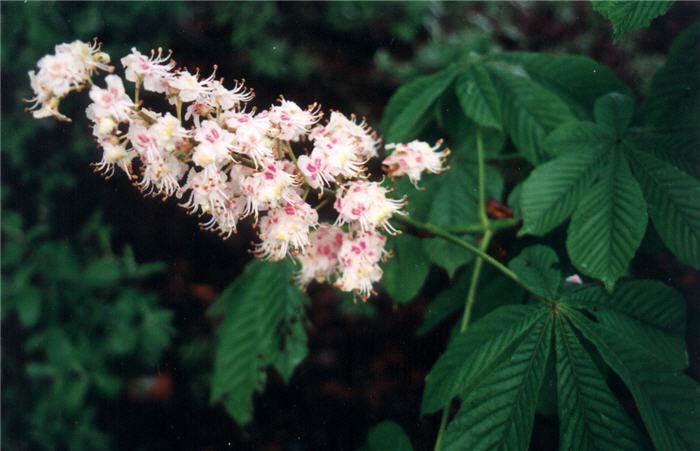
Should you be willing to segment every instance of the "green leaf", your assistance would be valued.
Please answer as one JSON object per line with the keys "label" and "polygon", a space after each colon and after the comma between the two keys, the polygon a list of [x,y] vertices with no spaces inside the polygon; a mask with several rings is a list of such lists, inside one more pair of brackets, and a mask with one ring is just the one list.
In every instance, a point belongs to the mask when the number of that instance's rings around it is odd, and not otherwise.
{"label": "green leaf", "polygon": [[[305,328],[300,318],[296,318],[293,322],[286,327],[288,330],[281,333],[279,348],[280,350],[278,357],[274,362],[274,367],[282,377],[285,383],[288,384],[296,367],[308,356],[308,340]],[[303,311],[299,311],[298,315],[303,315]]]}
{"label": "green leaf", "polygon": [[560,156],[536,168],[523,184],[520,201],[524,224],[520,233],[542,236],[563,222],[574,211],[582,196],[585,188],[591,184],[591,178],[608,148],[614,141],[612,134],[604,128],[588,122],[576,122],[562,126],[551,134],[546,141],[546,146]]}
{"label": "green leaf", "polygon": [[446,350],[437,361],[426,378],[426,384],[421,407],[421,413],[432,413],[447,405],[451,399],[461,393],[467,393],[513,350],[519,341],[548,311],[538,306],[512,306],[508,305],[497,309],[471,325],[468,330],[456,336],[449,344]]}
{"label": "green leaf", "polygon": [[644,115],[646,123],[659,131],[666,133],[666,142],[661,145],[668,150],[674,164],[696,177],[700,177],[700,157],[697,151],[700,146],[700,90],[700,79],[697,75],[700,71],[700,24],[696,23],[685,30],[674,40],[665,65],[654,76],[645,107]]}
{"label": "green leaf", "polygon": [[621,82],[610,68],[587,57],[578,55],[543,53],[513,52],[506,52],[498,55],[499,58],[522,67],[532,79],[545,88],[555,93],[569,105],[579,119],[592,119],[595,99],[614,91],[628,93],[629,89]]}
{"label": "green leaf", "polygon": [[592,322],[580,313],[566,309],[565,314],[587,339],[594,344],[606,363],[619,375],[631,392],[640,414],[656,448],[663,450],[695,450],[700,448],[700,430],[696,427],[700,420],[700,389],[696,382],[680,372],[665,369],[661,361],[654,358],[650,358],[650,354],[635,344],[636,336],[620,338],[617,330]]}
{"label": "green leaf", "polygon": [[697,76],[700,69],[700,53],[697,49],[700,45],[700,24],[695,23],[679,34],[673,42],[665,64],[654,74],[645,108],[645,117],[647,121],[657,126],[672,129],[677,127],[679,120],[683,126],[691,126],[697,130],[697,119],[700,115],[700,81]]}
{"label": "green leaf", "polygon": [[367,451],[383,451],[388,450],[405,451],[409,451],[413,450],[410,440],[403,430],[400,425],[392,421],[387,420],[380,423],[372,428],[369,432],[367,446]]}
{"label": "green leaf", "polygon": [[543,138],[555,128],[563,123],[576,119],[565,102],[554,93],[544,88],[531,79],[527,74],[518,67],[505,64],[496,64],[492,63],[487,66],[492,76],[497,80],[497,84],[501,97],[501,105],[504,126],[516,147],[527,160],[536,165],[549,159],[542,145]]}
{"label": "green leaf", "polygon": [[444,450],[480,450],[503,449],[523,450],[528,448],[538,396],[551,346],[552,316],[548,315],[544,318],[540,318],[524,337],[510,357],[492,372],[484,377],[475,388],[466,392],[461,408],[446,430],[444,441]]}
{"label": "green leaf", "polygon": [[216,311],[223,311],[227,314],[224,322],[219,326],[217,349],[212,379],[211,394],[212,401],[222,401],[233,418],[240,424],[247,424],[252,418],[253,394],[263,388],[265,380],[264,368],[279,361],[279,339],[277,334],[290,320],[287,315],[291,308],[299,308],[309,299],[298,288],[292,285],[293,267],[289,261],[272,263],[255,260],[247,265],[244,271],[221,295],[217,303]]}
{"label": "green leaf", "polygon": [[430,118],[431,108],[437,100],[449,87],[457,73],[456,68],[452,67],[432,75],[419,77],[398,89],[390,100],[385,109],[381,124],[385,142],[390,143],[408,141],[418,136]]}
{"label": "green leaf", "polygon": [[560,449],[595,450],[603,449],[614,450],[635,450],[644,448],[642,438],[632,422],[610,390],[604,378],[568,323],[559,316],[555,322],[557,382],[557,392],[559,403],[560,441]]}
{"label": "green leaf", "polygon": [[[426,220],[433,224],[445,226],[452,226],[470,224],[478,222],[478,197],[475,191],[476,181],[475,166],[461,159],[456,159],[451,162],[450,170],[441,175],[441,180],[436,186],[432,186],[434,197]],[[451,278],[458,268],[471,261],[474,257],[471,253],[457,245],[441,239],[431,239],[424,242],[423,246],[431,261],[446,270]],[[498,177],[492,180],[500,180]]]}
{"label": "green leaf", "polygon": [[477,63],[469,66],[458,78],[455,85],[455,90],[461,106],[465,114],[482,126],[491,127],[502,130],[502,118],[500,100],[496,86],[489,73],[482,65]]}
{"label": "green leaf", "polygon": [[632,167],[648,204],[649,215],[664,244],[684,263],[700,268],[700,203],[696,200],[700,199],[700,182],[669,164],[649,153],[636,150],[630,152],[633,163]]}
{"label": "green leaf", "polygon": [[400,303],[405,303],[413,299],[418,293],[422,287],[429,271],[429,264],[422,248],[422,240],[407,234],[402,234],[390,238],[387,248],[393,255],[383,266],[384,273],[382,279],[382,284],[392,299]]}
{"label": "green leaf", "polygon": [[[457,245],[440,238],[422,239],[424,252],[429,258],[431,262],[444,269],[450,278],[453,278],[458,269],[473,260],[473,255],[472,253]],[[463,241],[473,242],[472,235],[465,235],[460,237]]]}
{"label": "green leaf", "polygon": [[[483,317],[497,308],[507,304],[516,304],[522,302],[524,290],[512,280],[489,268],[484,268],[477,296],[477,301],[473,308],[471,317],[473,322]],[[420,326],[415,333],[419,336],[424,336],[443,321],[464,307],[471,278],[471,270],[467,269],[460,272],[449,288],[441,292],[427,307]]]}
{"label": "green leaf", "polygon": [[546,299],[556,299],[562,279],[561,273],[559,269],[559,259],[555,252],[549,247],[541,245],[534,245],[526,248],[516,257],[510,261],[508,265],[510,269],[514,271],[532,291]]}
{"label": "green leaf", "polygon": [[471,272],[467,270],[463,270],[459,275],[455,281],[447,289],[443,291],[434,299],[430,302],[425,311],[422,322],[416,332],[419,337],[425,335],[433,329],[440,323],[464,306],[471,276]]}
{"label": "green leaf", "polygon": [[16,306],[17,312],[21,323],[23,327],[28,328],[33,326],[36,324],[40,317],[42,309],[42,297],[41,292],[39,289],[30,286],[20,292],[19,300],[17,298]]}
{"label": "green leaf", "polygon": [[593,0],[593,8],[612,22],[614,33],[614,39],[618,40],[622,34],[636,31],[649,25],[653,19],[665,13],[669,9],[673,2],[669,1],[609,1]]}
{"label": "green leaf", "polygon": [[630,97],[620,93],[613,92],[598,98],[595,103],[594,112],[595,120],[597,124],[606,125],[615,130],[617,137],[622,137],[632,121],[634,113],[634,100]]}
{"label": "green leaf", "polygon": [[627,162],[620,150],[616,150],[601,173],[599,179],[583,197],[570,222],[566,244],[568,253],[577,269],[583,273],[602,280],[608,289],[612,289],[617,279],[624,274],[644,235],[647,223],[646,204],[640,186],[632,175]]}

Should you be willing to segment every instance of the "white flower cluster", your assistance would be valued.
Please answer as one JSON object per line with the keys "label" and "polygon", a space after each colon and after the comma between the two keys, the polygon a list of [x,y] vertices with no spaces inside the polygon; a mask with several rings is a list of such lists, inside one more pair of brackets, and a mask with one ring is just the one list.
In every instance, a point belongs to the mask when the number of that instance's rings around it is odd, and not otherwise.
{"label": "white flower cluster", "polygon": [[[71,91],[92,85],[86,115],[93,125],[93,134],[102,151],[102,158],[94,167],[109,178],[118,167],[146,194],[178,198],[189,212],[206,218],[201,226],[229,237],[243,218],[252,217],[260,239],[254,252],[264,259],[279,260],[292,256],[302,264],[297,278],[303,287],[313,280],[333,282],[344,291],[353,291],[365,299],[373,292],[372,285],[383,276],[379,263],[387,254],[384,249],[386,237],[379,232],[396,233],[389,221],[394,214],[400,214],[405,201],[388,198],[389,190],[378,181],[370,181],[366,161],[377,156],[381,141],[366,123],[334,111],[324,124],[318,104],[303,108],[283,98],[266,110],[246,109],[254,94],[238,81],[229,89],[214,75],[204,78],[180,68],[161,49],[146,56],[135,49],[121,60],[127,80],[136,84],[133,100],[126,92],[120,76],[107,75],[105,89],[92,84],[90,77],[97,69],[111,70],[106,64],[110,58],[97,47],[77,42],[56,47],[57,54],[40,59],[38,74],[29,72],[37,107],[34,116],[65,118],[57,110],[60,100]],[[407,144],[394,144],[395,152],[383,161],[389,176],[407,175],[415,185],[423,172],[441,173],[447,152],[415,140]],[[146,108],[139,97],[141,90],[164,95],[176,111],[160,113]],[[320,223],[318,211],[330,197],[334,198],[335,222]]]}
{"label": "white flower cluster", "polygon": [[79,41],[75,41],[69,44],[65,43],[55,46],[55,54],[46,55],[37,62],[38,72],[29,71],[30,83],[35,95],[32,99],[27,101],[33,104],[27,109],[32,111],[35,118],[43,118],[52,116],[60,120],[69,121],[71,120],[57,111],[61,98],[66,96],[71,90],[79,91],[92,82],[90,77],[99,70],[112,71],[113,67],[109,66],[110,60],[109,55],[100,51],[100,46],[96,41],[90,44]]}

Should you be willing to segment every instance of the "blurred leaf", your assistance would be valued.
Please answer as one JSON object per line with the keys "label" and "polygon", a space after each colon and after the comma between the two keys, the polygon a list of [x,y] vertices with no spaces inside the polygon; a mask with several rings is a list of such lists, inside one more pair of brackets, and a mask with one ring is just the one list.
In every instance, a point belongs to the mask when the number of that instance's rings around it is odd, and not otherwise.
{"label": "blurred leaf", "polygon": [[430,116],[430,110],[437,100],[452,82],[457,72],[456,68],[452,67],[432,75],[419,77],[399,88],[390,100],[385,109],[381,124],[385,142],[389,143],[398,142],[405,142],[417,137],[422,130]]}
{"label": "blurred leaf", "polygon": [[654,18],[664,14],[674,2],[669,0],[653,1],[650,0],[637,2],[592,0],[593,8],[612,22],[614,33],[614,39],[618,41],[623,34],[636,31],[641,28],[648,26]]}
{"label": "blurred leaf", "polygon": [[413,299],[419,292],[423,285],[428,273],[429,265],[422,248],[422,240],[407,234],[402,234],[389,238],[386,249],[393,255],[383,266],[384,273],[382,279],[382,285],[393,300],[399,303],[406,303]]}
{"label": "blurred leaf", "polygon": [[366,451],[382,451],[386,450],[407,451],[413,450],[410,440],[401,427],[396,422],[386,420],[382,422],[370,429],[368,437]]}

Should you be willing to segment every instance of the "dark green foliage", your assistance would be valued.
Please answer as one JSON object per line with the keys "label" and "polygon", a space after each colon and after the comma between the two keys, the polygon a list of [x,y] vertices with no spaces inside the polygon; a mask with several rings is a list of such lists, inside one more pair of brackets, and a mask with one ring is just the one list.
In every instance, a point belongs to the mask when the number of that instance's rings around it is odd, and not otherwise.
{"label": "dark green foliage", "polygon": [[228,412],[238,423],[245,424],[252,420],[253,410],[253,395],[265,388],[266,368],[272,365],[286,381],[290,379],[295,367],[307,355],[306,334],[303,324],[304,313],[303,309],[308,300],[305,294],[292,284],[293,268],[290,262],[274,263],[255,261],[247,265],[246,269],[221,295],[213,307],[213,313],[222,313],[225,317],[218,331],[217,351],[211,385],[211,401],[223,402]]}
{"label": "dark green foliage", "polygon": [[593,8],[611,21],[614,29],[614,37],[616,40],[626,33],[632,32],[649,25],[653,19],[665,13],[673,3],[673,0],[650,1],[621,1],[593,0]]}

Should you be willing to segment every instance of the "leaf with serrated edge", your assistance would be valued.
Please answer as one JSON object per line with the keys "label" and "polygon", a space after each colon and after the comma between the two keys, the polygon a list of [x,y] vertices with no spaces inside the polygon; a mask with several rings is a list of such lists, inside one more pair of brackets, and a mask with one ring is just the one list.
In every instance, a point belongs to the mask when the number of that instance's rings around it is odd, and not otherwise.
{"label": "leaf with serrated edge", "polygon": [[561,273],[558,268],[559,264],[559,259],[555,252],[549,247],[541,245],[534,245],[526,248],[517,256],[508,263],[509,268],[515,272],[531,290],[540,296],[551,300],[556,298],[562,281]]}
{"label": "leaf with serrated edge", "polygon": [[426,384],[421,409],[422,413],[432,413],[447,405],[453,397],[460,393],[467,391],[477,383],[514,348],[518,341],[548,311],[540,306],[505,306],[495,310],[470,326],[468,330],[456,336],[451,342],[426,377]]}
{"label": "leaf with serrated edge", "polygon": [[656,229],[664,243],[680,260],[695,267],[700,269],[700,202],[700,182],[687,174],[649,153],[631,148],[630,154],[634,173],[641,187],[648,204],[649,215]]}
{"label": "leaf with serrated edge", "polygon": [[615,0],[611,1],[607,0],[597,0],[592,2],[593,8],[612,22],[614,33],[614,39],[618,40],[623,34],[636,31],[641,28],[646,27],[650,24],[653,19],[665,13],[670,7],[673,2],[668,0],[654,1],[649,0],[641,1],[623,1]]}
{"label": "leaf with serrated edge", "polygon": [[662,450],[700,450],[700,429],[696,427],[700,420],[700,389],[697,383],[680,372],[665,369],[662,362],[649,357],[649,353],[642,351],[632,343],[635,337],[620,337],[616,330],[612,330],[591,321],[583,315],[569,308],[560,310],[586,338],[593,343],[604,360],[621,378],[632,394],[644,423],[655,447]]}
{"label": "leaf with serrated edge", "polygon": [[500,101],[496,87],[489,73],[482,65],[476,63],[469,66],[457,80],[455,86],[455,90],[461,106],[465,114],[482,126],[493,127],[498,129],[502,129],[501,109]]}
{"label": "leaf with serrated edge", "polygon": [[522,185],[520,196],[520,205],[524,223],[520,233],[541,236],[547,233],[567,219],[574,211],[586,187],[590,185],[592,176],[604,157],[607,149],[614,141],[614,137],[609,130],[589,122],[576,122],[565,124],[548,136],[545,145],[559,156],[553,160],[536,167]]}
{"label": "leaf with serrated edge", "polygon": [[541,143],[547,134],[561,124],[576,119],[565,102],[554,93],[544,88],[528,77],[526,73],[516,66],[499,63],[486,66],[494,79],[501,95],[501,107],[503,118],[503,123],[514,144],[527,160],[536,165],[545,161],[548,157]]}
{"label": "leaf with serrated edge", "polygon": [[569,450],[637,450],[644,447],[643,438],[608,387],[604,378],[570,326],[559,314],[555,321],[557,384],[557,395],[559,407],[560,433],[560,449]]}
{"label": "leaf with serrated edge", "polygon": [[609,289],[613,287],[617,279],[625,273],[631,260],[640,244],[646,230],[647,218],[646,204],[640,186],[632,175],[628,163],[619,149],[615,149],[604,169],[600,172],[599,179],[582,198],[570,222],[566,244],[568,253],[577,269],[585,274],[602,280]]}
{"label": "leaf with serrated edge", "polygon": [[265,379],[263,369],[273,363],[279,352],[276,337],[281,322],[287,321],[286,316],[290,306],[299,306],[307,302],[306,295],[291,283],[293,269],[291,263],[286,261],[275,263],[256,260],[247,265],[245,270],[222,295],[217,304],[217,311],[227,313],[224,322],[219,326],[217,350],[212,378],[211,393],[211,401],[222,401],[233,418],[240,424],[244,424],[252,420],[253,398],[254,393],[263,387]]}
{"label": "leaf with serrated edge", "polygon": [[418,136],[429,117],[430,109],[452,82],[457,72],[455,68],[451,67],[432,75],[419,77],[399,88],[390,100],[385,109],[381,124],[381,129],[386,143],[408,141]]}
{"label": "leaf with serrated edge", "polygon": [[538,396],[551,346],[552,314],[540,318],[527,334],[509,358],[494,370],[484,375],[476,386],[465,393],[461,408],[446,430],[444,440],[444,451],[457,450],[466,450],[475,451],[499,449],[510,450],[520,450],[527,449],[530,439]]}

